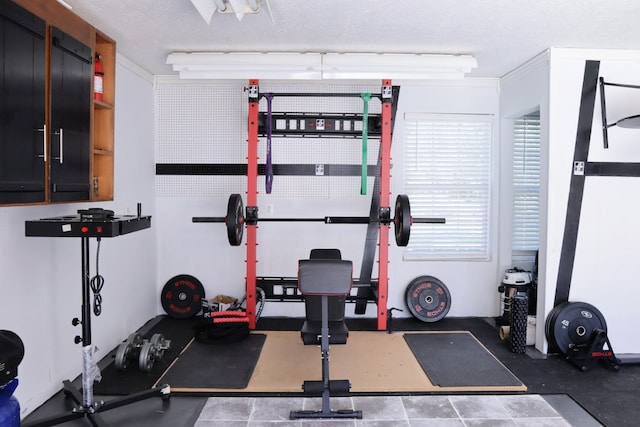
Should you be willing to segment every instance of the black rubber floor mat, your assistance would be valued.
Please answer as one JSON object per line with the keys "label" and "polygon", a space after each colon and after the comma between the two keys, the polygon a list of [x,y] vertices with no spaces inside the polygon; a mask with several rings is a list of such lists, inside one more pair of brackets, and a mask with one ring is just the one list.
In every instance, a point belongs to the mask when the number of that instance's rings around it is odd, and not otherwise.
{"label": "black rubber floor mat", "polygon": [[169,384],[172,390],[179,391],[189,389],[196,391],[200,389],[242,389],[247,387],[259,358],[267,335],[258,333],[251,333],[248,338],[235,343],[204,344],[193,340],[175,362],[159,380],[158,384]]}
{"label": "black rubber floor mat", "polygon": [[425,333],[405,334],[404,338],[423,369],[433,384],[443,387],[482,386],[513,386],[522,385],[521,381],[516,377],[499,361],[470,333],[464,332],[460,333]]}
{"label": "black rubber floor mat", "polygon": [[130,361],[125,371],[116,370],[113,360],[117,347],[105,358],[112,358],[112,362],[102,369],[102,381],[94,384],[93,393],[100,395],[126,395],[149,389],[154,385],[193,337],[194,333],[193,327],[197,319],[177,319],[165,316],[146,333],[141,336],[145,339],[150,339],[154,334],[159,333],[163,335],[165,339],[171,341],[170,349],[165,352],[160,360],[155,362],[149,373],[140,371],[138,367],[138,361]]}

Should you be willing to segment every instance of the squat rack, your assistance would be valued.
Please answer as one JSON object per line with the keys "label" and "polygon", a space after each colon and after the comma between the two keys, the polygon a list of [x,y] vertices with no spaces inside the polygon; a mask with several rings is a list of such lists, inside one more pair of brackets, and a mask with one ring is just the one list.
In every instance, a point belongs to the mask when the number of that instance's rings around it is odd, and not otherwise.
{"label": "squat rack", "polygon": [[[365,312],[368,292],[373,292],[377,306],[377,330],[383,330],[387,328],[388,271],[389,225],[371,221],[368,226],[359,283],[371,284],[371,278],[376,246],[378,247],[378,279],[376,289],[359,287],[355,313],[362,314]],[[397,95],[389,78],[382,81],[381,94],[372,95],[381,99],[381,126],[380,151],[370,211],[370,218],[378,218],[380,209],[389,209],[390,197],[391,144],[394,107],[394,100]],[[259,90],[259,79],[250,79],[248,89],[248,128],[247,151],[247,209],[257,209],[258,148],[259,132],[259,101],[262,96]],[[251,330],[256,327],[257,239],[257,223],[246,222],[246,310]],[[275,93],[270,96],[349,97],[359,97],[361,94],[295,93]]]}

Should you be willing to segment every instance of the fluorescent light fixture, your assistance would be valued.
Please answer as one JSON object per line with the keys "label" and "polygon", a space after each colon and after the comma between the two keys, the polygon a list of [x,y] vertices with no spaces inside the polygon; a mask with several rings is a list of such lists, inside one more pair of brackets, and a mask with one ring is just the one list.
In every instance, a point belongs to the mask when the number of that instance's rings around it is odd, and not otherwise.
{"label": "fluorescent light fixture", "polygon": [[190,53],[170,53],[166,63],[173,65],[173,70],[178,71],[181,79],[277,79],[312,80],[355,79],[361,80],[376,79],[417,80],[446,79],[460,79],[478,65],[474,57],[469,55],[348,53],[289,53],[279,52],[261,53],[239,52],[196,52]]}
{"label": "fluorescent light fixture", "polygon": [[383,54],[371,53],[328,53],[323,55],[323,79],[385,79],[408,80],[453,79],[462,78],[473,69],[477,67],[477,63],[474,57],[469,55],[423,54],[399,54],[387,53]]}
{"label": "fluorescent light fixture", "polygon": [[192,53],[171,53],[167,59],[167,64],[173,65],[173,70],[178,71],[181,79],[269,79],[318,80],[322,79],[321,68],[321,55],[317,53],[259,53],[237,52],[226,53],[218,52],[196,52]]}

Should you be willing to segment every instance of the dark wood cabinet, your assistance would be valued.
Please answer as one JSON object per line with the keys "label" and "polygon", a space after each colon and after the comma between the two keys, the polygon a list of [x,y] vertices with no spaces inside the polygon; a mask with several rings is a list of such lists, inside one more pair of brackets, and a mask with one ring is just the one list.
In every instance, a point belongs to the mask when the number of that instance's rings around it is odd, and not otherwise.
{"label": "dark wood cabinet", "polygon": [[46,25],[44,20],[8,0],[0,0],[0,204],[45,202],[46,190],[47,140],[45,108],[46,80]]}
{"label": "dark wood cabinet", "polygon": [[90,200],[90,180],[91,140],[90,128],[92,103],[92,82],[93,72],[91,48],[83,44],[54,27],[51,36],[50,73],[50,116],[50,202]]}
{"label": "dark wood cabinet", "polygon": [[[0,0],[0,205],[113,200],[114,180],[114,123],[116,46],[115,42],[59,3],[51,0]],[[93,99],[95,55],[101,56],[104,74],[103,95],[101,99]]]}

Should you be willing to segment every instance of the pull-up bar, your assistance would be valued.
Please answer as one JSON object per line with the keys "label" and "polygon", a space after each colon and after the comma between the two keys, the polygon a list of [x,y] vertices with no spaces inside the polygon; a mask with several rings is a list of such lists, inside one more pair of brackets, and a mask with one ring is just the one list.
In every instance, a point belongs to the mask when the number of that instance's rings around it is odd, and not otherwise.
{"label": "pull-up bar", "polygon": [[[294,92],[288,93],[276,93],[270,92],[271,97],[337,97],[350,98],[352,97],[357,98],[361,98],[361,93],[298,93]],[[380,94],[373,94],[372,92],[371,97],[382,99],[384,95]],[[264,97],[264,94],[260,94],[260,97]]]}
{"label": "pull-up bar", "polygon": [[603,77],[599,77],[600,87],[600,95],[602,119],[603,139],[604,148],[608,150],[608,128],[615,126],[626,128],[640,129],[640,115],[635,115],[623,118],[612,124],[608,124],[606,115],[605,86],[610,86],[635,89],[640,89],[640,85],[623,84],[619,83],[605,82]]}

